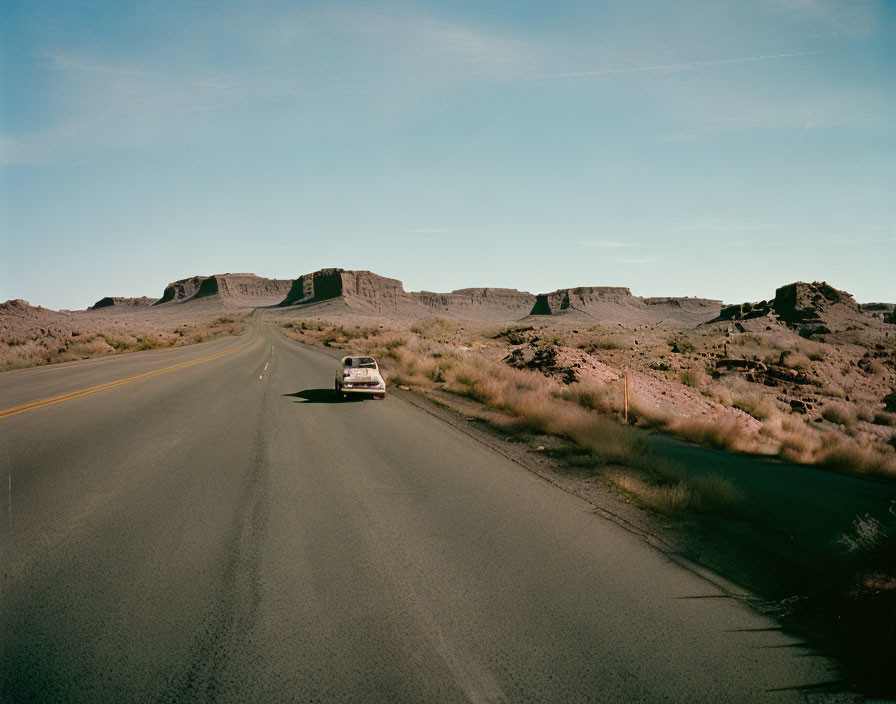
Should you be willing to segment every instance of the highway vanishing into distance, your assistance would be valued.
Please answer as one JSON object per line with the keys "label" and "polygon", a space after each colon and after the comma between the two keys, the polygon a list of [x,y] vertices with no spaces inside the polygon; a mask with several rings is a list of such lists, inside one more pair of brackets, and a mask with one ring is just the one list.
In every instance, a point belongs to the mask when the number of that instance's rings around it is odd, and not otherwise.
{"label": "highway vanishing into distance", "polygon": [[332,391],[334,359],[285,339],[257,313],[249,332],[238,338],[0,374],[0,568],[0,701],[331,701],[336,702],[801,701],[819,685],[838,678],[832,666],[705,579],[669,560],[637,536],[595,514],[594,509],[401,398],[338,402]]}

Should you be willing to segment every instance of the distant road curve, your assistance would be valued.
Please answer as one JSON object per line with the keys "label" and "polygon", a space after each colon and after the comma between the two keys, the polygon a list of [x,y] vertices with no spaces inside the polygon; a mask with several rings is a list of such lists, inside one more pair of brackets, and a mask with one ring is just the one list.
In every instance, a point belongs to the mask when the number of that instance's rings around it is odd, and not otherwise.
{"label": "distant road curve", "polygon": [[596,516],[589,505],[543,482],[465,435],[401,400],[337,402],[331,391],[333,359],[287,341],[259,318],[241,339],[0,375],[0,406],[8,410],[60,399],[0,418],[0,486],[8,488],[0,518],[2,585],[0,602],[0,701],[544,701],[800,701],[837,678],[831,665],[782,634],[777,627],[617,526]]}

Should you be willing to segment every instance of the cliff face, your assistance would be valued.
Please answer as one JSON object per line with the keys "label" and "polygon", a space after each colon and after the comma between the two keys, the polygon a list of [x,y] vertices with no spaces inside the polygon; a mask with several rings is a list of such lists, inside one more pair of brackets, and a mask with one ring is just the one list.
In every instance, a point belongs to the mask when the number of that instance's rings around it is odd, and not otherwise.
{"label": "cliff face", "polygon": [[572,315],[611,320],[622,318],[634,322],[647,323],[670,319],[686,322],[702,322],[717,316],[721,307],[721,301],[696,298],[667,297],[645,298],[634,296],[628,287],[575,287],[538,295],[529,314],[534,315]]}
{"label": "cliff face", "polygon": [[138,308],[153,305],[157,300],[149,297],[104,297],[98,301],[92,306],[88,307],[88,310],[97,310],[105,308]]}
{"label": "cliff face", "polygon": [[280,280],[261,277],[247,273],[209,275],[207,276],[196,276],[173,282],[166,287],[162,297],[155,304],[159,305],[174,302],[183,302],[206,298],[217,298],[234,306],[264,306],[277,304],[289,291],[294,281],[288,279]]}
{"label": "cliff face", "polygon": [[629,289],[624,287],[578,287],[567,289],[562,289],[539,296],[541,303],[539,307],[542,311],[545,302],[550,310],[538,314],[552,314],[572,309],[583,311],[596,304],[604,303],[629,304],[633,298]]}
{"label": "cliff face", "polygon": [[825,282],[815,282],[808,284],[801,282],[796,282],[777,289],[771,306],[780,317],[788,322],[801,322],[809,319],[816,318],[836,305],[840,305],[856,313],[860,310],[858,305],[849,293],[833,288]]}
{"label": "cliff face", "polygon": [[201,276],[194,276],[189,278],[178,280],[167,285],[164,290],[162,297],[154,305],[159,305],[174,301],[183,301],[193,297],[198,291],[202,282],[209,277]]}
{"label": "cliff face", "polygon": [[525,316],[534,301],[533,295],[511,289],[489,288],[474,288],[457,290],[450,293],[418,292],[406,292],[401,281],[381,276],[368,271],[350,271],[339,269],[326,269],[301,276],[294,281],[287,295],[279,306],[308,305],[338,298],[347,308],[363,312],[382,313],[404,318],[417,318],[430,316],[463,317],[502,320]]}
{"label": "cliff face", "polygon": [[733,321],[746,320],[759,317],[768,317],[782,322],[799,329],[808,336],[815,334],[821,334],[862,321],[867,315],[849,293],[835,288],[824,282],[796,282],[777,288],[774,298],[767,301],[749,302],[724,307],[716,320],[721,321],[729,320]]}
{"label": "cliff face", "polygon": [[397,280],[380,276],[367,271],[341,271],[340,276],[343,295],[351,299],[355,305],[359,305],[376,311],[397,309],[401,301],[406,295],[401,282]]}
{"label": "cliff face", "polygon": [[334,268],[321,270],[300,276],[295,280],[286,296],[278,305],[284,306],[314,303],[341,297],[352,307],[376,310],[395,308],[399,297],[405,294],[400,281],[380,276],[368,271],[349,271]]}
{"label": "cliff face", "polygon": [[463,319],[504,321],[520,319],[529,315],[552,315],[557,314],[580,315],[600,319],[624,319],[639,322],[656,322],[669,318],[686,322],[702,322],[718,315],[722,302],[692,298],[642,298],[634,296],[626,287],[581,287],[559,290],[537,296],[527,292],[504,288],[468,288],[442,293],[428,291],[406,292],[400,281],[364,271],[348,271],[340,269],[325,269],[301,276],[294,281],[287,296],[280,302],[281,306],[306,305],[337,299],[348,309],[388,314],[403,318],[416,318],[433,316]]}
{"label": "cliff face", "polygon": [[500,320],[513,319],[525,316],[533,306],[536,297],[531,294],[514,289],[498,288],[468,288],[455,290],[449,293],[417,292],[409,294],[411,298],[427,308],[433,315],[437,315]]}

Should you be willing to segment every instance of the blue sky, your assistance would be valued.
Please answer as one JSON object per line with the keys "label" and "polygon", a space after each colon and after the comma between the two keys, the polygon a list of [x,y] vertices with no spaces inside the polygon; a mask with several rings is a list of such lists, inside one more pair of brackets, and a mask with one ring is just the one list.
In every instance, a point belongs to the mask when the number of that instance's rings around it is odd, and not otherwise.
{"label": "blue sky", "polygon": [[874,0],[751,0],[743,2],[488,2],[422,3],[43,2],[7,0],[0,9],[0,299],[21,298],[52,308],[83,308],[105,295],[160,295],[166,282],[187,276],[240,270],[285,279],[326,266],[367,269],[403,280],[408,291],[499,285],[537,292],[578,285],[625,285],[640,295],[697,295],[734,301],[763,299],[787,281],[824,279],[864,300],[896,300],[896,119],[896,8]]}

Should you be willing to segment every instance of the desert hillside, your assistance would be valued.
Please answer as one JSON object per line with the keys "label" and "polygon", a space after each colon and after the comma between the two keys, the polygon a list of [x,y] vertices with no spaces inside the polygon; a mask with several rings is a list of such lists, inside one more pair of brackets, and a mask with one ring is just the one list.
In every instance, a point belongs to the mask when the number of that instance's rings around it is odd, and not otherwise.
{"label": "desert hillside", "polygon": [[451,358],[540,374],[565,395],[576,394],[608,413],[621,414],[621,379],[629,378],[631,419],[722,447],[777,454],[803,462],[827,462],[886,474],[894,461],[896,414],[896,325],[892,303],[858,304],[851,295],[824,282],[796,282],[779,287],[769,299],[724,306],[720,300],[684,297],[640,297],[623,287],[575,287],[537,294],[506,288],[466,288],[445,293],[406,291],[401,281],[370,272],[331,268],[284,280],[232,273],[190,277],[167,284],[160,298],[108,296],[84,311],[52,311],[17,299],[0,305],[0,366],[9,369],[126,351],[186,344],[244,330],[240,320],[253,309],[266,308],[266,318],[307,342],[375,349],[389,334],[440,368]]}
{"label": "desert hillside", "polygon": [[220,301],[224,306],[234,308],[259,307],[277,304],[287,295],[293,282],[289,280],[268,279],[250,273],[234,274],[228,273],[208,276],[195,276],[170,283],[165,288],[161,297],[153,305],[164,305],[170,303],[182,303],[208,298]]}
{"label": "desert hillside", "polygon": [[282,307],[294,307],[296,311],[324,304],[319,310],[331,314],[348,313],[384,315],[393,318],[410,320],[436,316],[462,320],[505,321],[519,320],[529,315],[547,315],[586,320],[616,320],[631,323],[663,322],[689,324],[708,321],[718,315],[722,307],[722,301],[681,297],[645,298],[634,296],[627,287],[581,287],[559,290],[544,294],[534,294],[516,289],[479,287],[460,289],[445,293],[427,291],[406,292],[400,280],[380,276],[368,271],[349,271],[341,269],[325,269],[301,276],[294,281],[288,295],[278,304]]}
{"label": "desert hillside", "polygon": [[33,305],[20,299],[0,304],[0,371],[76,360],[116,353],[184,345],[204,341],[215,336],[237,334],[244,329],[240,321],[246,312],[230,310],[220,303],[209,301],[181,307],[157,307],[152,305],[154,299],[107,297],[84,311],[56,311]]}

